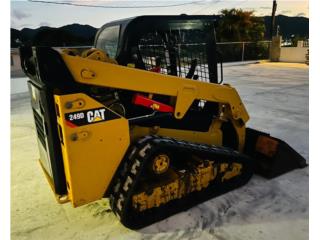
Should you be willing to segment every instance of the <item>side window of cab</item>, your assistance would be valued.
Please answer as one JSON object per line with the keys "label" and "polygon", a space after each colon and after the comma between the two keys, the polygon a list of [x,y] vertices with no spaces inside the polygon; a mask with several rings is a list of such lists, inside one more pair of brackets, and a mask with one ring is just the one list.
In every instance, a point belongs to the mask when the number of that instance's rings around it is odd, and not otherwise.
{"label": "side window of cab", "polygon": [[99,35],[97,39],[96,46],[96,48],[98,48],[105,51],[111,58],[115,58],[118,48],[119,43],[120,25],[116,25],[114,26],[106,27]]}

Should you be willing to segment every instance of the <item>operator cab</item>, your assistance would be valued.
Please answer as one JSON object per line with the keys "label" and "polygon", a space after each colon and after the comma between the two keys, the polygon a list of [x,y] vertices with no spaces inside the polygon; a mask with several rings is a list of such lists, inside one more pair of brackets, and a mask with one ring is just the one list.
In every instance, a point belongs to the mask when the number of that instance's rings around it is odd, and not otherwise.
{"label": "operator cab", "polygon": [[[94,46],[104,51],[112,58],[116,59],[119,64],[125,66],[133,67],[162,74],[166,74],[205,82],[218,83],[216,46],[215,31],[216,16],[195,16],[182,15],[178,16],[141,16],[112,22],[102,26],[96,35]],[[218,105],[214,103],[208,103],[197,100],[182,120],[178,120],[173,117],[156,118],[136,124],[147,127],[154,126],[159,126],[163,128],[167,128],[200,131],[206,132],[209,128],[213,117],[218,113]],[[133,94],[128,91],[123,94],[120,93],[121,101],[126,107],[126,117],[137,117],[150,114],[153,111],[132,105]],[[154,95],[153,98],[162,103],[169,104],[172,100],[167,96]]]}
{"label": "operator cab", "polygon": [[218,82],[217,75],[216,46],[214,26],[217,19],[215,16],[195,16],[182,15],[178,16],[141,16],[112,22],[104,25],[98,32],[95,39],[95,47],[103,50],[108,53],[111,58],[115,58],[119,64],[126,66],[133,66],[141,69],[192,79],[215,83]]}

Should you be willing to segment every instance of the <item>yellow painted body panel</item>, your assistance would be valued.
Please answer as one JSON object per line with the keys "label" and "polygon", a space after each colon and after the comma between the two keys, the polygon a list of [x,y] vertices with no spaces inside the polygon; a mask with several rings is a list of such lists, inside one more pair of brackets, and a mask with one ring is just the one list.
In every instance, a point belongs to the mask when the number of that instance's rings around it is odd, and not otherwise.
{"label": "yellow painted body panel", "polygon": [[57,95],[54,96],[57,106],[57,121],[61,128],[60,139],[64,141],[61,145],[66,178],[67,183],[68,197],[74,207],[82,205],[102,198],[114,175],[118,166],[122,159],[130,143],[128,120],[120,116],[116,119],[103,121],[81,126],[73,127],[69,126],[65,118],[66,113],[78,112],[98,108],[105,108],[105,106],[84,94],[78,93],[79,94]]}
{"label": "yellow painted body panel", "polygon": [[161,74],[143,70],[122,66],[105,62],[82,58],[78,56],[72,56],[62,53],[61,54],[62,57],[75,80],[80,83],[106,87],[130,90],[140,92],[159,94],[176,97],[174,116],[178,119],[182,118],[188,110],[190,106],[195,99],[208,101],[222,103],[227,105],[226,111],[230,111],[230,115],[233,119],[237,120],[241,119],[245,123],[249,120],[249,116],[242,102],[240,97],[235,89],[229,85],[214,84],[182,78],[174,76]]}
{"label": "yellow painted body panel", "polygon": [[69,195],[60,195],[55,192],[54,188],[54,184],[51,177],[50,177],[45,168],[42,162],[42,160],[41,162],[39,158],[39,163],[49,184],[51,188],[55,195],[55,197],[58,203],[62,204],[65,203],[69,202],[70,200],[68,196]]}

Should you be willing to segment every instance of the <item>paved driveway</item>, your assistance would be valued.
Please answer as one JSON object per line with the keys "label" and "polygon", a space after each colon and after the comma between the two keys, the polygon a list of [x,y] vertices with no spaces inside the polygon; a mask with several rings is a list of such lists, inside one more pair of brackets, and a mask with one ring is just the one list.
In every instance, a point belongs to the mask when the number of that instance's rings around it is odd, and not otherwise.
{"label": "paved driveway", "polygon": [[[21,96],[12,100],[11,125],[12,158],[11,163],[11,231],[12,239],[37,239],[41,240],[62,239],[171,239],[236,239],[251,239],[268,240],[272,239],[287,240],[308,239],[308,168],[297,170],[272,180],[267,180],[255,175],[246,186],[197,206],[185,212],[176,215],[138,231],[132,231],[123,227],[108,209],[107,201],[103,200],[75,209],[68,204],[61,205],[57,203],[37,161],[38,153],[35,134],[29,101],[26,97]],[[308,159],[308,69],[304,64],[263,63],[238,66],[230,66],[225,68],[225,82],[231,84],[236,87],[246,106],[251,117],[249,126],[269,132],[273,135],[286,141],[304,156]]]}

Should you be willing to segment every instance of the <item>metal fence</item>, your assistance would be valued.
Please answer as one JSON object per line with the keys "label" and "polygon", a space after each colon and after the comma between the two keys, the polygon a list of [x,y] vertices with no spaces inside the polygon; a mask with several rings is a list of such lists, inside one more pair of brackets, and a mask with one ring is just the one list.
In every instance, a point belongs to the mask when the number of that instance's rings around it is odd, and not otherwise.
{"label": "metal fence", "polygon": [[259,41],[257,42],[218,42],[217,44],[217,48],[220,53],[221,53],[223,62],[249,61],[250,60],[259,60],[268,59],[269,57],[269,53],[270,49],[271,41]]}
{"label": "metal fence", "polygon": [[281,47],[298,47],[309,48],[309,39],[305,40],[285,40],[281,43]]}
{"label": "metal fence", "polygon": [[309,39],[304,41],[303,42],[303,47],[309,48]]}
{"label": "metal fence", "polygon": [[[258,60],[269,59],[269,53],[271,41],[259,41],[257,42],[217,42],[217,49],[221,54],[223,62],[234,62],[241,61]],[[61,46],[63,47],[53,47],[56,49],[62,49],[69,48],[82,50],[90,48],[94,46],[72,46],[67,47]],[[15,52],[18,57],[19,53],[18,48],[11,48],[11,57]],[[16,65],[20,70],[20,61],[17,65],[15,62],[12,62],[12,68]],[[303,47],[309,47],[309,42],[304,40]]]}
{"label": "metal fence", "polygon": [[[271,41],[259,41],[255,42],[218,42],[217,45],[217,49],[221,54],[223,63],[224,62],[235,62],[239,61],[260,60],[269,59],[269,53],[270,49]],[[72,47],[60,47],[61,49],[66,48],[76,48],[81,49],[85,48],[89,48],[92,46],[74,46]]]}

